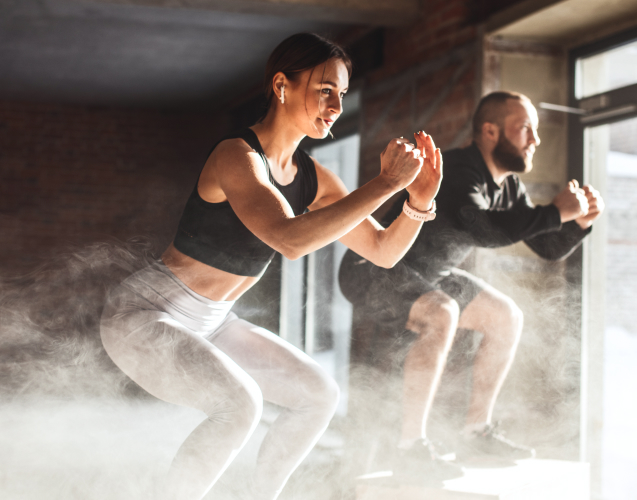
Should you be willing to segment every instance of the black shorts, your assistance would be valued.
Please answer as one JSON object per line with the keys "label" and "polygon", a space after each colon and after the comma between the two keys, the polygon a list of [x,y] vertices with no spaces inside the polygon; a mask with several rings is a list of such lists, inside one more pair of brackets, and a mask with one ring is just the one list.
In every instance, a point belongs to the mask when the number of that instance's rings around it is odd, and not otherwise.
{"label": "black shorts", "polygon": [[489,286],[486,282],[463,270],[453,268],[443,274],[436,280],[427,280],[420,274],[402,262],[390,269],[378,267],[350,251],[345,255],[339,273],[340,288],[345,297],[357,307],[364,307],[367,316],[384,329],[394,331],[397,335],[403,332],[412,306],[419,297],[437,289],[444,292],[457,302],[461,313],[474,298]]}

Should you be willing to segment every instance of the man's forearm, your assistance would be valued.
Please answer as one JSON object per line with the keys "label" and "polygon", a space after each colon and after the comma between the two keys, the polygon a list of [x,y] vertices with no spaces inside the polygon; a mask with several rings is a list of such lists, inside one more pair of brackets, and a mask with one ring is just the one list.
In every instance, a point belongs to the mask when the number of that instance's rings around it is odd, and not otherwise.
{"label": "man's forearm", "polygon": [[486,210],[473,206],[465,206],[460,209],[458,217],[465,230],[470,233],[478,245],[487,247],[494,246],[503,246],[511,244],[549,232],[557,232],[561,226],[559,212],[553,207],[533,207],[523,206],[506,210]]}
{"label": "man's forearm", "polygon": [[558,231],[539,235],[525,240],[525,242],[536,254],[545,259],[553,261],[558,261],[567,258],[581,243],[586,236],[590,233],[592,228],[585,229],[581,229],[575,221],[571,221],[562,225],[562,228]]}

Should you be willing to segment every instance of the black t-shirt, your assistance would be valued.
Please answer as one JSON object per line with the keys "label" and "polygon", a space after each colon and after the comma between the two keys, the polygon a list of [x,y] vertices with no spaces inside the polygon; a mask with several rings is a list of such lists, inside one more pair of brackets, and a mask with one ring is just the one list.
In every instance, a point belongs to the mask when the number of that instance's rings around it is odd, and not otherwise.
{"label": "black t-shirt", "polygon": [[[536,206],[531,202],[524,185],[516,174],[509,175],[500,187],[496,184],[475,143],[468,147],[444,152],[444,176],[439,193],[436,198],[438,216],[434,221],[426,222],[412,247],[402,261],[430,280],[437,280],[447,270],[461,263],[474,247],[500,248],[523,240],[537,255],[550,260],[560,260],[571,254],[591,229],[583,230],[573,221],[561,224],[559,211],[555,205]],[[408,195],[405,190],[382,220],[382,224],[386,227],[400,214],[404,201]]]}

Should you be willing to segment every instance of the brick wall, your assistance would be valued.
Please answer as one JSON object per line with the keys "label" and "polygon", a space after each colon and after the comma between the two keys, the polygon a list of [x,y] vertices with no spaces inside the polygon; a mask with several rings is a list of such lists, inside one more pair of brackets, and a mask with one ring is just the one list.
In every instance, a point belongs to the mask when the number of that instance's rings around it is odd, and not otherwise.
{"label": "brick wall", "polygon": [[[130,246],[137,253],[158,257],[172,240],[183,208],[212,145],[229,130],[246,124],[231,112],[212,114],[149,110],[93,108],[65,105],[0,101],[0,266],[0,277],[23,274],[37,266],[50,264],[54,255],[67,260],[72,250],[81,254],[83,259],[96,258],[87,247],[98,242],[113,242],[142,239],[143,244]],[[280,263],[277,258],[260,283],[242,298],[234,310],[247,319],[274,331],[278,330],[278,298]]]}
{"label": "brick wall", "polygon": [[220,125],[211,116],[172,112],[94,108],[15,102],[0,102],[0,240],[0,269],[28,268],[52,250],[113,238],[124,240],[137,236],[149,236],[159,252],[172,238],[178,217]]}
{"label": "brick wall", "polygon": [[472,5],[476,2],[464,0],[435,0],[428,1],[422,12],[422,16],[407,28],[399,28],[387,30],[386,35],[386,61],[381,76],[394,74],[418,63],[444,55],[454,48],[475,40],[477,36],[477,24],[471,23],[473,15]]}
{"label": "brick wall", "polygon": [[377,70],[369,74],[363,92],[363,116],[361,122],[361,145],[360,182],[365,183],[376,175],[380,167],[379,155],[391,138],[400,136],[411,137],[414,131],[422,129],[431,134],[439,147],[444,149],[466,144],[469,139],[468,125],[480,91],[480,53],[479,30],[476,22],[475,2],[457,0],[427,2],[422,15],[410,27],[385,30],[384,64]]}
{"label": "brick wall", "polygon": [[[178,218],[212,142],[228,130],[253,119],[254,105],[246,100],[220,115],[126,109],[87,108],[56,104],[0,102],[0,255],[0,277],[26,270],[49,259],[51,253],[63,254],[70,246],[81,249],[97,241],[148,236],[154,255],[159,254],[173,237]],[[379,68],[374,59],[363,86],[361,177],[363,183],[378,172],[380,153],[390,138],[425,128],[443,148],[466,140],[466,125],[472,113],[479,88],[480,66],[476,4],[483,15],[495,5],[514,3],[506,0],[458,1],[435,1],[427,2],[421,18],[408,27],[383,30],[384,61]],[[38,307],[52,325],[49,335],[55,346],[59,335],[96,338],[100,294],[89,300],[75,292],[73,275],[45,289],[47,297],[69,288],[51,307]],[[243,298],[237,309],[243,317],[276,331],[278,326],[278,260],[258,286]],[[17,353],[31,352],[23,347],[31,341],[35,352],[42,343],[36,327],[30,336],[16,319],[15,339],[20,339],[18,351],[11,345],[5,358],[12,367],[5,378],[20,385],[16,370],[28,365],[12,358]],[[29,289],[19,289],[19,304],[36,303]],[[77,316],[77,328],[69,325],[66,312],[84,308]],[[93,366],[90,355],[85,363],[89,372]],[[44,355],[43,364],[56,360]],[[265,317],[261,314],[265,307],[272,313]]]}
{"label": "brick wall", "polygon": [[[28,268],[54,248],[76,245],[113,237],[124,240],[139,235],[151,236],[158,249],[170,241],[181,209],[213,139],[232,127],[232,111],[224,118],[189,113],[76,107],[52,104],[0,102],[0,235],[4,243],[0,249],[0,269]],[[421,18],[406,28],[387,29],[384,33],[384,65],[368,74],[363,96],[364,118],[362,122],[361,181],[365,182],[379,171],[379,154],[390,138],[423,128],[433,135],[439,146],[447,147],[457,140],[474,107],[479,77],[477,51],[466,47],[477,40],[477,19],[495,9],[514,2],[493,0],[477,2],[467,0],[437,1],[428,2]],[[429,70],[410,76],[414,69],[421,69],[423,64],[434,64]],[[464,46],[464,53],[450,59],[449,54]],[[382,126],[373,134],[368,133],[380,119]],[[403,96],[393,103],[398,92]]]}
{"label": "brick wall", "polygon": [[[42,392],[48,394],[119,393],[123,387],[135,388],[107,358],[99,340],[99,320],[106,290],[118,283],[150,257],[158,257],[174,236],[179,217],[214,141],[227,131],[227,115],[79,107],[64,105],[0,101],[0,322],[3,334],[0,340],[0,393]],[[276,259],[260,283],[247,293],[233,309],[244,318],[277,332],[280,261]],[[133,238],[136,242],[123,244]]]}

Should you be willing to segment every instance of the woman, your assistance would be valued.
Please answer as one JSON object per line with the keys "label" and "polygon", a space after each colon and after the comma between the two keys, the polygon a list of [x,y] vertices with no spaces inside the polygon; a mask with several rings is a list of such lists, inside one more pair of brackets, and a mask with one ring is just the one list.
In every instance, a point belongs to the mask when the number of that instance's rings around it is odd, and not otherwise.
{"label": "woman", "polygon": [[[235,300],[258,281],[276,251],[293,260],[337,240],[379,266],[393,266],[409,248],[425,219],[431,216],[433,201],[441,180],[441,155],[424,131],[416,135],[417,148],[402,139],[392,140],[381,156],[381,174],[350,195],[336,176],[296,147],[305,136],[324,139],[342,110],[342,98],[347,89],[352,64],[341,47],[313,34],[297,34],[283,41],[271,55],[266,68],[266,92],[270,105],[263,121],[218,143],[210,155],[184,211],[176,237],[159,262],[129,277],[110,295],[103,314],[101,332],[104,347],[117,365],[144,389],[162,400],[203,410],[208,417],[184,442],[173,461],[164,490],[166,500],[201,499],[243,446],[258,423],[264,398],[284,408],[261,444],[251,495],[252,499],[275,500],[290,475],[319,439],[334,413],[338,398],[338,387],[313,360],[272,333],[240,319],[230,309]],[[385,231],[369,215],[396,192],[408,186],[412,198],[403,215]]]}

